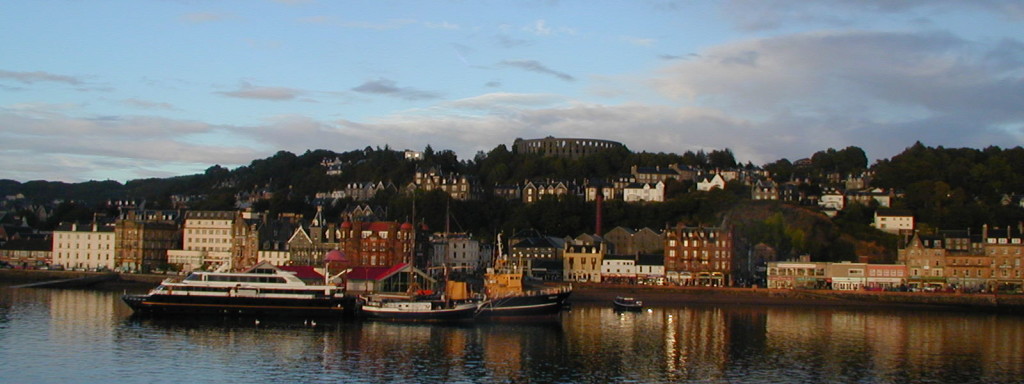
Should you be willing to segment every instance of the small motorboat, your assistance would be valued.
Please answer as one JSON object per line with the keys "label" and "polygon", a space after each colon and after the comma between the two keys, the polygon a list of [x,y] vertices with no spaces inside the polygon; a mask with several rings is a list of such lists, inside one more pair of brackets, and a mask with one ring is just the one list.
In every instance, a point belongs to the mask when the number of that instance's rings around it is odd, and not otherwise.
{"label": "small motorboat", "polygon": [[641,300],[631,297],[617,296],[613,301],[613,305],[616,311],[638,311],[642,310],[643,304]]}

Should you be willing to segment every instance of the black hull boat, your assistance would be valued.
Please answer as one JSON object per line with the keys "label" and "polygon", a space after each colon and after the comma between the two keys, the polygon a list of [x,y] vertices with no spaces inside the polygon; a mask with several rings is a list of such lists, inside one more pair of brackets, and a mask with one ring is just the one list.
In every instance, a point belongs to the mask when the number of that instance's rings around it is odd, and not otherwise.
{"label": "black hull boat", "polygon": [[251,297],[195,296],[187,296],[154,294],[122,295],[122,299],[137,315],[214,315],[247,316],[281,316],[337,318],[350,315],[354,298],[330,298],[326,297],[303,299],[292,298],[288,299]]}
{"label": "black hull boat", "polygon": [[525,292],[486,300],[482,305],[478,317],[484,319],[496,319],[525,317],[550,316],[559,314],[572,291],[566,288],[553,289]]}
{"label": "black hull boat", "polygon": [[393,295],[372,295],[361,298],[360,314],[362,318],[392,321],[430,322],[445,322],[468,321],[473,320],[477,315],[480,306],[480,302],[449,302],[442,300],[433,300]]}
{"label": "black hull boat", "polygon": [[631,297],[626,297],[618,296],[613,301],[613,305],[616,311],[641,311],[643,307],[643,303],[641,300]]}

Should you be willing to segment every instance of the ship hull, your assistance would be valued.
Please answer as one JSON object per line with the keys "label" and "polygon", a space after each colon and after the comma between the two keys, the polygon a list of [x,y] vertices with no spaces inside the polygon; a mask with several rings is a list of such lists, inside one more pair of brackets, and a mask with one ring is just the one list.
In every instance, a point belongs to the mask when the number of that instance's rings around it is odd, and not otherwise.
{"label": "ship hull", "polygon": [[352,314],[354,299],[347,297],[323,298],[276,298],[254,297],[198,296],[147,294],[145,295],[123,295],[122,299],[136,314],[145,315],[213,315],[236,316],[294,316],[317,317],[343,317]]}
{"label": "ship hull", "polygon": [[515,318],[539,316],[551,316],[559,314],[570,294],[571,290],[562,290],[555,292],[527,292],[522,294],[488,300],[482,305],[478,318],[488,319]]}
{"label": "ship hull", "polygon": [[392,308],[373,307],[364,305],[360,312],[364,318],[377,320],[398,321],[427,322],[439,322],[462,321],[472,320],[477,314],[478,307],[475,305],[466,305],[453,308],[418,311],[396,309]]}

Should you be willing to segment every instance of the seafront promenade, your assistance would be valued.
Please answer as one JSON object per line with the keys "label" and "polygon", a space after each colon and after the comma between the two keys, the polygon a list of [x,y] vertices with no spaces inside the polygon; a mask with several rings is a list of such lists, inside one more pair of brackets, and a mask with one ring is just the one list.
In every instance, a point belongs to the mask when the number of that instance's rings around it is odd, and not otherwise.
{"label": "seafront promenade", "polygon": [[[569,303],[596,302],[610,303],[615,296],[626,295],[637,297],[649,305],[660,306],[694,304],[723,305],[778,305],[889,308],[977,311],[1024,314],[1024,295],[1006,294],[976,294],[933,292],[889,292],[743,288],[660,286],[590,283],[573,283],[573,293],[569,299]],[[27,270],[0,270],[0,285],[15,285],[43,281],[97,276],[105,273],[97,272]],[[153,287],[171,275],[141,274],[121,274],[117,280],[99,283],[97,289],[126,289],[143,291]]]}

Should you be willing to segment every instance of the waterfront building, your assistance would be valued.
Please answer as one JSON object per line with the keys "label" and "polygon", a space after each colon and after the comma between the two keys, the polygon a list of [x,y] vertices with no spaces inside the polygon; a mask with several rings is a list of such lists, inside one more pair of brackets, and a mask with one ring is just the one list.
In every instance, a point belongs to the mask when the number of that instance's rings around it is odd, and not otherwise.
{"label": "waterfront building", "polygon": [[559,157],[573,159],[579,159],[583,157],[596,154],[604,151],[618,149],[625,149],[624,145],[618,142],[607,140],[579,138],[557,138],[549,136],[542,139],[529,139],[525,140],[520,138],[515,139],[513,146],[513,152],[519,154],[538,154],[547,157]]}
{"label": "waterfront building", "polygon": [[671,281],[685,285],[718,286],[733,286],[733,235],[731,229],[718,227],[688,227],[680,223],[676,227],[666,230],[664,246],[666,277]]}
{"label": "waterfront building", "polygon": [[831,288],[834,290],[841,290],[845,291],[860,290],[864,288],[867,282],[867,263],[840,262],[841,263],[829,263],[827,267],[826,274],[831,281]]}
{"label": "waterfront building", "polygon": [[938,242],[932,241],[919,235],[915,234],[905,248],[898,250],[897,257],[898,262],[907,266],[908,272],[907,284],[917,289],[938,289],[947,287],[944,271],[946,260],[946,249]]}
{"label": "waterfront building", "polygon": [[[564,245],[567,240],[555,237],[543,236],[538,233],[521,233],[510,239],[508,253],[509,261],[512,267],[521,266],[529,277],[551,280],[551,276],[557,265],[557,270],[562,271]],[[561,279],[565,274],[558,274],[557,278]]]}
{"label": "waterfront building", "polygon": [[664,254],[640,254],[637,256],[636,267],[637,281],[641,283],[652,284],[664,284],[665,279]]}
{"label": "waterfront building", "polygon": [[468,234],[462,233],[442,233],[432,236],[431,241],[433,250],[431,259],[429,265],[437,267],[459,268],[463,271],[471,272],[480,268],[485,265],[489,265],[490,261],[486,253],[481,252],[481,246],[480,242],[472,238]]}
{"label": "waterfront building", "polygon": [[[167,250],[167,262],[178,267],[183,271],[189,271],[202,268],[212,270],[228,264],[232,270],[244,270],[234,268],[231,264],[236,232],[243,237],[244,223],[240,223],[241,228],[235,228],[236,219],[241,219],[239,212],[233,211],[186,211],[182,235],[182,248]],[[255,264],[254,259],[250,266]],[[256,257],[254,252],[252,258]]]}
{"label": "waterfront building", "polygon": [[983,226],[984,254],[990,258],[991,272],[991,288],[1000,291],[1019,291],[1024,289],[1024,279],[1022,279],[1022,259],[1024,259],[1024,237],[1019,229],[1015,235],[1012,228],[990,229]]}
{"label": "waterfront building", "polygon": [[865,288],[875,290],[893,290],[901,288],[906,283],[907,273],[907,269],[906,265],[894,264],[867,264]]}
{"label": "waterfront building", "polygon": [[565,242],[564,248],[562,253],[564,274],[563,279],[567,281],[590,282],[601,282],[603,262],[604,257],[607,255],[607,243],[602,240],[595,241],[575,240]]}
{"label": "waterfront building", "polygon": [[132,210],[124,213],[117,221],[115,225],[115,269],[124,272],[138,272],[147,273],[158,270],[167,270],[167,252],[171,249],[180,249],[182,240],[178,211],[140,211]]}
{"label": "waterfront building", "polygon": [[767,264],[767,288],[794,289],[819,289],[825,287],[827,282],[827,272],[829,263],[823,262],[797,261],[769,261]]}
{"label": "waterfront building", "polygon": [[636,257],[632,255],[609,255],[602,256],[601,275],[601,281],[605,282],[622,283],[637,283],[637,272]]}
{"label": "waterfront building", "polygon": [[52,240],[48,238],[34,238],[18,238],[9,240],[0,245],[0,262],[5,262],[16,268],[34,269],[47,267],[52,259]]}
{"label": "waterfront building", "polygon": [[76,223],[62,223],[54,230],[52,240],[52,259],[49,263],[53,266],[61,266],[67,269],[96,270],[113,270],[115,266],[115,226],[111,224],[102,224],[94,222],[90,224],[80,225]]}

